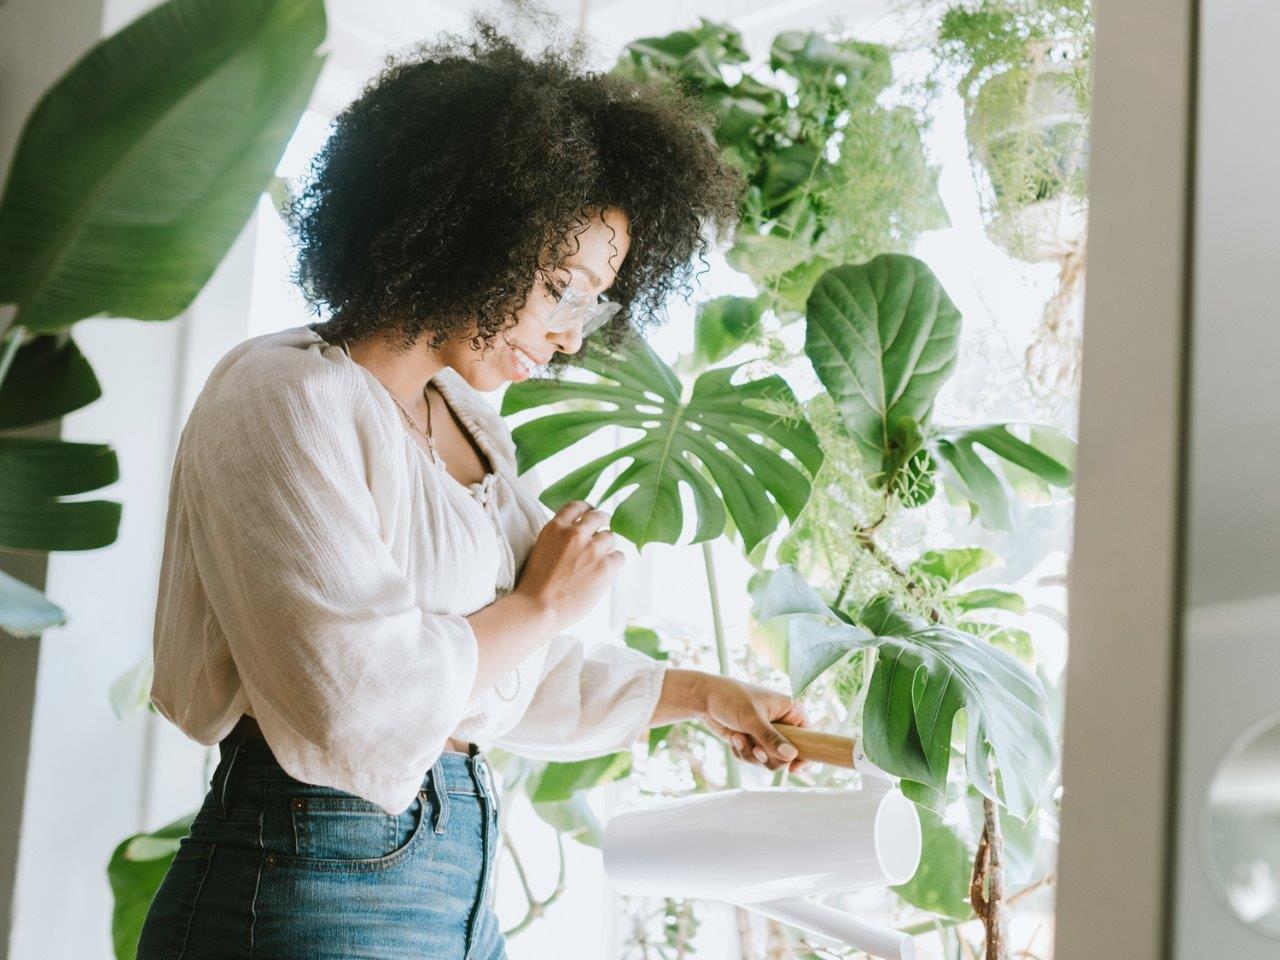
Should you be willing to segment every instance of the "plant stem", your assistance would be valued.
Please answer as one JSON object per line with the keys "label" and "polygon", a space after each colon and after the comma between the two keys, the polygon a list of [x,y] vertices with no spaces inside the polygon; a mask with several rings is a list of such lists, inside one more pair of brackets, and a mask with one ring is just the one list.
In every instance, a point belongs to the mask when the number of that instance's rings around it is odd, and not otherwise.
{"label": "plant stem", "polygon": [[563,843],[563,836],[559,830],[555,831],[559,866],[555,888],[549,896],[540,901],[533,893],[526,870],[518,853],[507,832],[503,830],[501,836],[502,844],[508,852],[516,871],[527,904],[525,917],[513,927],[502,932],[505,937],[512,938],[530,926],[538,919],[545,915],[546,910],[560,898],[566,888],[566,861]]}
{"label": "plant stem", "polygon": [[[1006,904],[1003,869],[1003,840],[998,810],[993,800],[983,797],[984,825],[971,876],[970,901],[975,913],[983,923],[985,932],[985,960],[1007,960],[1004,933],[1004,915]],[[919,599],[925,599],[926,590],[880,549],[874,538],[875,527],[855,529],[856,542],[879,564],[897,578],[906,590]],[[935,606],[929,604],[928,615],[934,623],[942,622],[943,612]]]}
{"label": "plant stem", "polygon": [[985,960],[1005,960],[1004,915],[1005,899],[1003,869],[1003,842],[998,809],[992,799],[983,797],[984,827],[975,860],[970,889],[970,903],[985,929]]}
{"label": "plant stem", "polygon": [[22,343],[24,330],[21,326],[14,325],[0,336],[0,386],[2,386]]}
{"label": "plant stem", "polygon": [[[701,545],[708,587],[719,672],[723,676],[728,677],[732,675],[720,605],[714,560],[710,541],[704,541]],[[741,788],[741,777],[736,756],[732,753],[732,747],[726,742],[724,746],[726,762],[726,786],[730,789]]]}

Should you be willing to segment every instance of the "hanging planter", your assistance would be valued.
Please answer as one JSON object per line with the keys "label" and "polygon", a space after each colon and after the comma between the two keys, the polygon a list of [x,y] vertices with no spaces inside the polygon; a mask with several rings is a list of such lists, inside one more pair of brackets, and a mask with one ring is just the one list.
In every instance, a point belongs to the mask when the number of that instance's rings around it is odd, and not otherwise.
{"label": "hanging planter", "polygon": [[1032,262],[1055,261],[1078,250],[1084,229],[1083,202],[1072,187],[1085,176],[1087,157],[1087,123],[1076,94],[1077,66],[1069,61],[1049,61],[1034,67],[1011,67],[985,81],[968,104],[966,129],[972,159],[984,169],[991,190],[986,219],[989,238],[1011,255]]}
{"label": "hanging planter", "polygon": [[1059,266],[1058,289],[1046,305],[1041,322],[1026,353],[1026,366],[1033,379],[1049,389],[1067,389],[1078,382],[1080,361],[1080,309],[1083,291],[1086,211],[1081,189],[1087,172],[1088,123],[1078,93],[1081,84],[1080,65],[1072,60],[1048,60],[1037,54],[1026,66],[1011,66],[987,79],[967,102],[967,132],[972,160],[984,170],[989,190],[984,217],[988,237],[1009,255],[1028,262],[1054,262]]}

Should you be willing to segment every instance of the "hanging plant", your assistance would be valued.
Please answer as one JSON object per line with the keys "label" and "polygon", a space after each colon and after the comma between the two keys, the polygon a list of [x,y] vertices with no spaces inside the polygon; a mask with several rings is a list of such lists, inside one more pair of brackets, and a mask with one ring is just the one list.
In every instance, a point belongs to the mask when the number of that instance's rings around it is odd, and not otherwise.
{"label": "hanging plant", "polygon": [[1092,0],[960,0],[947,8],[939,21],[936,44],[941,66],[959,72],[956,86],[965,103],[967,137],[989,238],[1011,255],[1030,262],[1053,262],[1059,267],[1058,289],[1048,304],[1027,355],[1027,367],[1034,380],[1049,389],[1071,389],[1078,384],[1080,340],[1079,320],[1086,253],[1088,121],[1090,110],[1092,37]]}
{"label": "hanging plant", "polygon": [[949,223],[937,193],[937,170],[927,162],[921,138],[922,117],[905,106],[884,105],[894,80],[889,48],[825,33],[790,31],[779,34],[771,45],[767,66],[752,67],[738,31],[703,18],[698,27],[630,43],[614,69],[621,72],[672,76],[713,113],[716,139],[726,156],[742,168],[748,183],[733,247],[726,254],[729,264],[751,277],[768,307],[784,320],[798,319],[817,276],[834,265],[891,250],[907,251],[922,231]]}

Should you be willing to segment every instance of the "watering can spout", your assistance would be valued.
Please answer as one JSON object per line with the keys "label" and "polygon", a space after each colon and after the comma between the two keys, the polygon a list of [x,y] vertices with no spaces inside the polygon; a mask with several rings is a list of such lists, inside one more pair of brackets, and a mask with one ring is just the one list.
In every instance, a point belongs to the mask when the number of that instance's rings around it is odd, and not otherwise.
{"label": "watering can spout", "polygon": [[915,940],[911,935],[882,924],[856,917],[846,912],[800,897],[745,904],[746,908],[778,921],[830,940],[841,946],[848,946],[884,960],[916,960]]}

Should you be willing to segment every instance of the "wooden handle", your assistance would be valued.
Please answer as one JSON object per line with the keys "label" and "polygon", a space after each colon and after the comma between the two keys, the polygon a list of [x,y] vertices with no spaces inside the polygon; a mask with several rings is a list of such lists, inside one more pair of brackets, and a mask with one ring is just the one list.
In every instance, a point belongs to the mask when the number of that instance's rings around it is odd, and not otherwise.
{"label": "wooden handle", "polygon": [[773,726],[796,748],[801,759],[854,770],[855,739],[848,737],[815,731],[786,724],[778,723]]}

